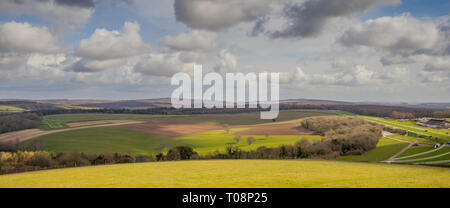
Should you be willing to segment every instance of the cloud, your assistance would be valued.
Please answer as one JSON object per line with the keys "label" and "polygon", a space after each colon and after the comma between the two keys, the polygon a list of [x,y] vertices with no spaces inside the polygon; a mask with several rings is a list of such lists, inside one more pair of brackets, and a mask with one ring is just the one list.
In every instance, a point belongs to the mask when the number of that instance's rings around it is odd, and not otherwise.
{"label": "cloud", "polygon": [[189,73],[193,71],[194,63],[186,63],[180,59],[180,53],[174,54],[150,54],[143,56],[139,62],[135,65],[134,70],[145,75],[154,76],[170,77],[179,72],[184,72]]}
{"label": "cloud", "polygon": [[356,46],[371,47],[384,50],[396,52],[413,52],[419,50],[423,50],[432,49],[439,40],[440,36],[438,29],[434,23],[426,21],[422,21],[413,17],[408,14],[404,14],[396,17],[382,17],[375,19],[368,20],[361,24],[355,26],[345,32],[339,40],[344,46],[352,47]]}
{"label": "cloud", "polygon": [[266,14],[270,11],[270,4],[274,1],[268,0],[229,0],[225,1],[221,0],[175,0],[174,7],[176,20],[181,22],[194,29],[202,29],[216,31],[229,28],[243,22],[255,21],[257,18]]}
{"label": "cloud", "polygon": [[87,39],[80,40],[80,41],[75,51],[75,55],[80,57],[97,60],[103,60],[130,57],[142,54],[151,50],[150,44],[145,43],[142,39],[139,33],[140,27],[137,22],[125,22],[122,31],[111,30],[103,29],[96,29],[93,35]]}
{"label": "cloud", "polygon": [[93,0],[75,0],[77,1],[69,0],[55,0],[55,3],[66,6],[76,7],[87,8],[93,8],[95,5]]}
{"label": "cloud", "polygon": [[110,69],[116,69],[125,63],[125,60],[121,59],[100,60],[99,60],[82,59],[78,61],[71,65],[66,68],[66,71],[83,72],[97,72]]}
{"label": "cloud", "polygon": [[424,70],[427,71],[431,72],[442,71],[446,71],[450,73],[450,57],[446,56],[448,57],[440,57],[436,58],[431,62],[427,63],[424,67]]}
{"label": "cloud", "polygon": [[53,53],[60,52],[63,50],[58,44],[58,38],[51,33],[47,27],[43,26],[34,26],[26,22],[22,23],[13,21],[13,22],[0,23],[0,53],[33,53],[37,52],[46,53]]}
{"label": "cloud", "polygon": [[163,37],[160,41],[160,46],[162,51],[202,51],[202,52],[215,50],[217,46],[217,36],[215,33],[211,32],[194,30],[187,33],[183,32],[174,37],[170,35]]}
{"label": "cloud", "polygon": [[372,7],[380,5],[396,5],[401,3],[400,0],[343,0],[339,1],[331,0],[308,0],[301,3],[295,3],[287,4],[283,10],[283,15],[288,21],[287,27],[284,29],[272,32],[271,33],[271,38],[305,38],[319,35],[324,29],[327,24],[332,20],[339,17],[343,17],[355,14],[355,13],[362,12]]}
{"label": "cloud", "polygon": [[24,14],[35,15],[40,17],[46,20],[59,23],[67,27],[68,26],[64,24],[69,24],[82,25],[88,22],[88,21],[95,10],[92,0],[75,1],[63,0],[4,0],[0,2],[0,13],[2,13],[17,16]]}
{"label": "cloud", "polygon": [[392,81],[400,80],[406,74],[406,69],[402,68],[397,68],[381,71],[374,71],[367,69],[365,65],[357,65],[350,70],[332,73],[321,73],[311,74],[305,73],[299,66],[295,71],[292,76],[294,82],[298,85],[316,85],[323,86],[321,85],[330,86],[357,86],[374,85],[384,83],[396,83]]}
{"label": "cloud", "polygon": [[237,60],[236,56],[226,49],[224,49],[220,51],[218,55],[220,62],[214,68],[215,71],[217,72],[224,73],[231,72],[235,72],[237,67]]}

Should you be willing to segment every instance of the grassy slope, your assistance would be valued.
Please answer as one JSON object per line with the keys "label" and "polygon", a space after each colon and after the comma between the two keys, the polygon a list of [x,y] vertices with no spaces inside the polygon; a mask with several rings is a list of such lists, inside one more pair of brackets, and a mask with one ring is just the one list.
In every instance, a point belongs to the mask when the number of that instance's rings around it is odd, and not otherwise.
{"label": "grassy slope", "polygon": [[398,139],[400,140],[412,142],[417,142],[421,144],[428,144],[432,145],[436,143],[437,142],[433,141],[423,138],[418,137],[406,136],[397,134],[393,134],[388,136],[391,138]]}
{"label": "grassy slope", "polygon": [[401,157],[408,156],[424,152],[430,151],[434,149],[432,146],[414,146],[416,147],[412,147],[398,156],[399,158]]}
{"label": "grassy slope", "polygon": [[4,175],[0,176],[0,187],[441,187],[450,188],[450,169],[433,167],[385,164],[355,163],[332,161],[290,160],[283,161],[277,160],[223,160],[219,161],[191,161],[142,163],[71,168]]}
{"label": "grassy slope", "polygon": [[392,140],[384,138],[381,138],[376,148],[362,155],[358,156],[357,155],[353,156],[345,156],[338,158],[338,160],[345,161],[357,161],[376,162],[386,160],[400,151],[407,146],[408,146],[408,143],[405,143]]}
{"label": "grassy slope", "polygon": [[[294,144],[302,138],[306,138],[310,140],[320,139],[322,137],[315,135],[271,135],[268,137],[260,135],[252,135],[257,140],[249,146],[247,143],[247,138],[250,136],[241,136],[242,141],[241,139],[240,143],[236,144],[233,139],[236,135],[233,135],[234,131],[231,131],[228,133],[222,130],[217,131],[211,131],[198,134],[190,136],[179,137],[175,139],[176,144],[181,144],[193,147],[199,154],[205,154],[213,152],[217,150],[223,152],[226,145],[237,145],[244,150],[248,150],[255,149],[261,146],[272,147],[276,147],[283,144]],[[171,146],[175,146],[173,143]]]}
{"label": "grassy slope", "polygon": [[[405,125],[401,122],[394,122],[386,120],[381,118],[366,116],[358,116],[358,118],[359,118],[374,122],[391,126],[419,133],[425,135],[433,136],[441,138],[448,140],[450,140],[450,135],[444,135],[435,133],[433,132],[444,133],[440,130],[429,128],[417,126]],[[427,129],[428,131],[421,130],[419,129],[414,129],[416,128]]]}
{"label": "grassy slope", "polygon": [[[227,144],[235,144],[233,131],[228,132],[222,131],[213,131],[201,133],[196,135],[174,138],[154,135],[137,131],[119,128],[109,127],[100,127],[96,128],[92,128],[69,131],[46,135],[36,138],[28,142],[42,141],[44,145],[44,150],[59,152],[67,152],[76,151],[96,153],[110,153],[117,152],[137,154],[156,153],[168,151],[168,148],[181,145],[187,145],[192,147],[200,154],[206,154],[218,150],[223,152]],[[315,139],[320,139],[320,136],[310,136],[284,135],[278,136],[274,135],[267,138],[264,136],[255,136],[256,142],[249,146],[246,142],[246,137],[243,136],[239,146],[244,149],[255,149],[260,146],[267,146],[271,147],[283,144],[293,144],[302,138]]]}

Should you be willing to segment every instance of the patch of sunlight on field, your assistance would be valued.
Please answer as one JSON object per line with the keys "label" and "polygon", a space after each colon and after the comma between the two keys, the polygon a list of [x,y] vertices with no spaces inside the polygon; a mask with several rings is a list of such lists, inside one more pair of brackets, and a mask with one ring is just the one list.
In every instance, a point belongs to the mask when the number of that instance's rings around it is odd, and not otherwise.
{"label": "patch of sunlight on field", "polygon": [[191,187],[236,187],[240,188],[259,187],[437,187],[450,188],[450,169],[446,168],[419,166],[330,161],[300,160],[210,160],[208,161],[186,161],[142,163],[96,166],[51,170],[5,175],[0,176],[0,187]]}
{"label": "patch of sunlight on field", "polygon": [[357,161],[372,162],[376,162],[386,160],[388,159],[407,146],[408,146],[408,143],[401,142],[384,138],[381,138],[376,148],[362,155],[359,155],[343,156],[337,159],[343,161]]}
{"label": "patch of sunlight on field", "polygon": [[[237,145],[233,138],[237,136],[233,134],[236,132],[245,129],[233,129],[228,132],[223,130],[211,131],[205,132],[198,134],[190,136],[177,137],[174,142],[179,145],[181,144],[193,147],[195,151],[202,155],[216,151],[224,152],[227,145],[235,145],[239,146],[242,150],[254,150],[261,146],[272,147],[276,147],[285,144],[294,144],[300,140],[300,139],[305,138],[311,141],[321,139],[321,136],[315,135],[272,135],[268,136],[262,135],[249,135],[241,136],[241,140]],[[247,142],[247,138],[251,136],[257,140],[250,145]]]}
{"label": "patch of sunlight on field", "polygon": [[0,105],[0,111],[6,111],[17,112],[21,112],[25,110],[25,109],[19,107],[4,105]]}

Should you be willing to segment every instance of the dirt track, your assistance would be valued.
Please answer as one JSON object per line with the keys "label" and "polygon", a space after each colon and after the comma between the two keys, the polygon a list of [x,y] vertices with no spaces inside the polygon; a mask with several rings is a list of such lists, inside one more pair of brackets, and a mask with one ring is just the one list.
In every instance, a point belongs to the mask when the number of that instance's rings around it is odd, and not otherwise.
{"label": "dirt track", "polygon": [[[44,131],[37,129],[31,129],[0,134],[0,142],[8,142],[13,141],[11,142],[17,141],[21,142],[41,136],[49,134],[80,129],[82,129],[98,127],[117,126],[124,125],[139,124],[143,122],[144,121],[126,120],[112,120],[110,121],[102,121],[101,123],[85,122],[78,122],[76,125],[77,127],[61,129]],[[84,123],[87,125],[82,125],[82,123]]]}

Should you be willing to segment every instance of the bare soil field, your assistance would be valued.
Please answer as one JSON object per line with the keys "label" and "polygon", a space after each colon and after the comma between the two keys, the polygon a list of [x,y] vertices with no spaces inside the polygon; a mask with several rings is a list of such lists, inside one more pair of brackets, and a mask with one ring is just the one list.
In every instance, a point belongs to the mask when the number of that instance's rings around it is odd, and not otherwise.
{"label": "bare soil field", "polygon": [[207,131],[216,130],[223,130],[225,127],[220,125],[211,123],[195,124],[190,124],[178,122],[173,122],[156,120],[152,120],[145,123],[136,124],[121,126],[121,128],[129,129],[157,135],[173,137],[193,135],[199,133]]}
{"label": "bare soil field", "polygon": [[[1,134],[0,135],[0,142],[11,142],[18,141],[20,142],[35,138],[41,136],[49,134],[80,129],[99,127],[116,126],[125,125],[138,124],[143,122],[144,121],[124,120],[113,120],[115,121],[110,121],[106,124],[105,121],[101,121],[101,123],[95,123],[90,121],[86,122],[77,122],[73,128],[67,128],[54,130],[44,131],[37,129],[31,129],[12,132]],[[86,125],[82,124],[85,123]]]}
{"label": "bare soil field", "polygon": [[248,129],[234,133],[237,135],[309,135],[313,134],[313,132],[303,129],[299,127],[299,123],[295,122],[295,123],[270,124],[265,124],[246,126],[242,126]]}

